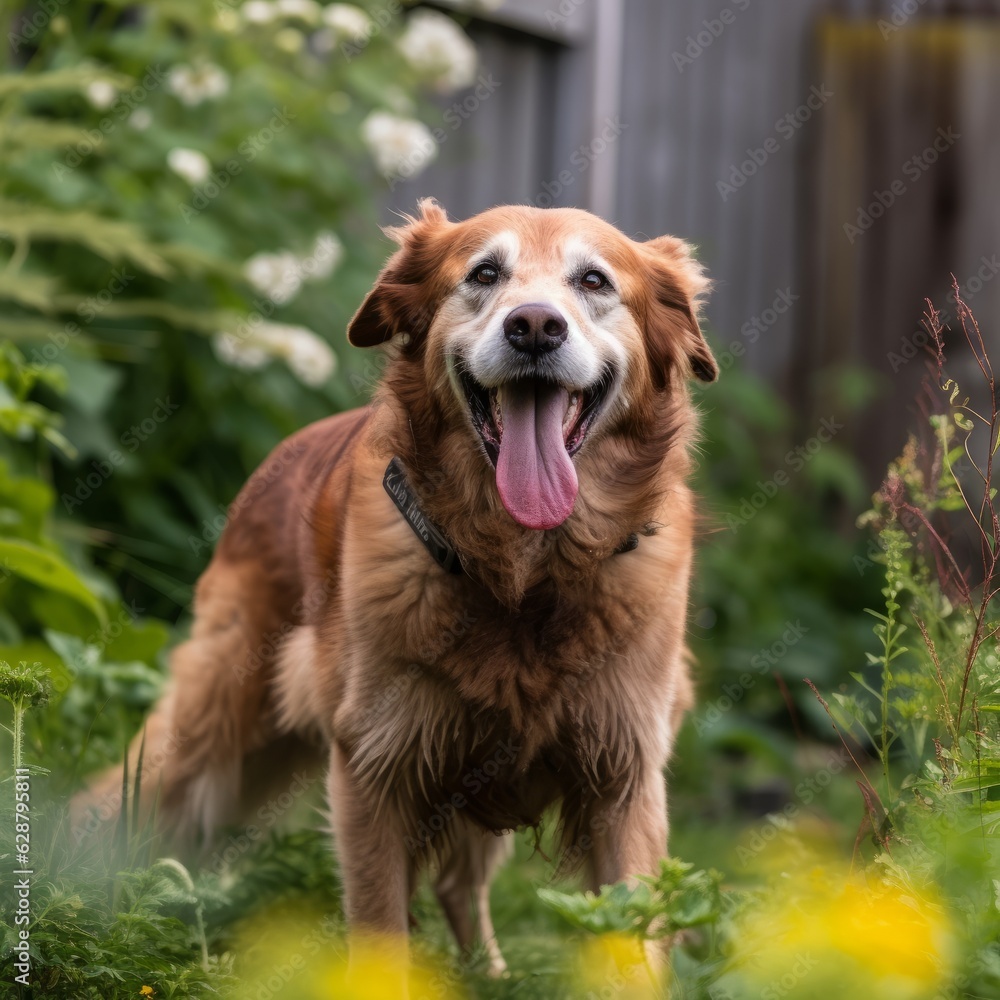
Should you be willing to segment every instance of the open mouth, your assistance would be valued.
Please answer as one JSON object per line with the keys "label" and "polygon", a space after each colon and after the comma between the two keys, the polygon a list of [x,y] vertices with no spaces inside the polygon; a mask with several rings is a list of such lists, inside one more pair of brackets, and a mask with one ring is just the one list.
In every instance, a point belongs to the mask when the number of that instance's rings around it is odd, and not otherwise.
{"label": "open mouth", "polygon": [[487,455],[496,469],[498,490],[504,506],[516,521],[526,527],[539,530],[556,527],[570,516],[579,489],[572,458],[582,447],[607,397],[612,380],[610,372],[591,387],[571,390],[550,380],[528,378],[515,380],[495,388],[483,387],[464,369],[461,380],[474,427],[480,435]]}
{"label": "open mouth", "polygon": [[461,380],[466,396],[473,424],[482,439],[487,455],[494,466],[498,465],[504,425],[502,400],[505,394],[515,396],[532,387],[544,391],[548,388],[557,393],[561,388],[568,398],[567,407],[561,423],[564,448],[571,458],[580,450],[606,398],[611,380],[609,373],[592,387],[582,390],[567,390],[547,380],[521,379],[497,388],[487,388],[481,385],[466,371],[461,371]]}

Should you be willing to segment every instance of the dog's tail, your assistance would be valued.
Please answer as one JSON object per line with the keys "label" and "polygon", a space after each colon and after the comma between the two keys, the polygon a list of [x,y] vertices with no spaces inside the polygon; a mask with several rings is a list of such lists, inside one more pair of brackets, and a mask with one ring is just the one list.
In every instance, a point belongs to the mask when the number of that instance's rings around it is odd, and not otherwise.
{"label": "dog's tail", "polygon": [[274,712],[267,709],[275,661],[281,646],[280,630],[272,631],[273,605],[270,614],[251,597],[262,593],[253,565],[215,560],[199,583],[195,624],[191,638],[173,651],[169,686],[128,749],[125,761],[100,773],[70,804],[71,835],[78,842],[93,834],[105,835],[118,825],[127,806],[126,822],[142,830],[154,821],[156,830],[176,852],[187,854],[210,843],[221,827],[237,822],[280,780],[287,782],[293,766],[312,768],[320,753],[311,743],[280,728]]}

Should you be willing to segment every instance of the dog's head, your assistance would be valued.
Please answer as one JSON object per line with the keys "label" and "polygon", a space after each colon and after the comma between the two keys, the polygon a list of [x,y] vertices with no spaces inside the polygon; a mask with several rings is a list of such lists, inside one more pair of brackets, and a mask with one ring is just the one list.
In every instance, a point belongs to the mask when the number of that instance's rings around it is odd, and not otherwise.
{"label": "dog's head", "polygon": [[700,298],[708,283],[685,242],[669,236],[638,243],[584,210],[499,206],[461,223],[450,222],[443,210],[430,200],[420,203],[420,216],[389,232],[400,245],[350,324],[349,342],[365,348],[392,341],[403,357],[421,366],[427,389],[451,418],[463,424],[495,471],[498,494],[511,517],[524,527],[541,530],[560,526],[571,514],[579,488],[574,457],[625,419],[635,402],[675,391],[688,375],[712,382],[719,370],[697,324]]}

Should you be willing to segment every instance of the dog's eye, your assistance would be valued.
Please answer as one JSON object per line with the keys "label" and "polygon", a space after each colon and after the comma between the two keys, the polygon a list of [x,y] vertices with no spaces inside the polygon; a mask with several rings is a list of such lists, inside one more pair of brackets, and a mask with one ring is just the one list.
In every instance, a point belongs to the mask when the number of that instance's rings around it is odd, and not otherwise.
{"label": "dog's eye", "polygon": [[493,264],[488,262],[478,265],[470,274],[467,280],[476,282],[483,285],[493,285],[499,280],[500,274],[499,269]]}
{"label": "dog's eye", "polygon": [[584,289],[592,291],[600,290],[608,286],[609,282],[606,276],[598,270],[588,270],[580,279],[580,284]]}

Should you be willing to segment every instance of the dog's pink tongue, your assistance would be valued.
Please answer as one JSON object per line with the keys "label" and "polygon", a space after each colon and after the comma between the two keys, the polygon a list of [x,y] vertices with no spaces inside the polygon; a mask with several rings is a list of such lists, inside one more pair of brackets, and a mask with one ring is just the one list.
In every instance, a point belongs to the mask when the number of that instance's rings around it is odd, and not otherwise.
{"label": "dog's pink tongue", "polygon": [[509,383],[501,391],[502,435],[497,466],[497,484],[502,502],[515,521],[528,528],[539,530],[554,528],[563,523],[572,512],[578,490],[576,470],[564,444],[563,423],[569,403],[567,389],[544,383]]}

